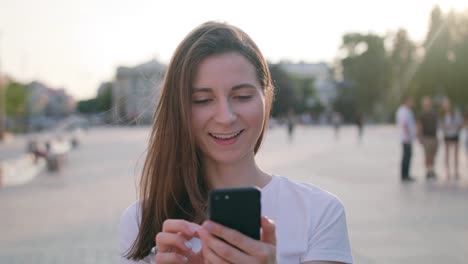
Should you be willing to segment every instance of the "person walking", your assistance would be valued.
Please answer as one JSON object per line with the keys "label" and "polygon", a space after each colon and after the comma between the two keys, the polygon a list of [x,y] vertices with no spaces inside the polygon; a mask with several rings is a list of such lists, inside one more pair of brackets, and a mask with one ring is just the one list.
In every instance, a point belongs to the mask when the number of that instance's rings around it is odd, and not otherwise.
{"label": "person walking", "polygon": [[397,125],[399,129],[400,133],[400,138],[402,145],[403,149],[403,153],[401,163],[401,180],[404,182],[410,182],[415,180],[410,175],[410,169],[412,154],[412,143],[416,135],[416,125],[412,109],[413,102],[410,97],[405,97],[402,104],[401,104],[396,113],[396,117]]}
{"label": "person walking", "polygon": [[336,111],[335,110],[332,114],[331,118],[331,122],[333,126],[334,130],[335,140],[338,140],[339,138],[340,129],[342,122],[342,117],[340,113]]}
{"label": "person walking", "polygon": [[358,142],[361,143],[363,138],[364,122],[364,117],[362,113],[361,112],[357,112],[355,118],[355,123],[357,127],[358,133]]}
{"label": "person walking", "polygon": [[293,108],[289,108],[287,115],[287,124],[288,138],[289,142],[292,142],[293,138],[294,131],[295,125],[295,113]]}
{"label": "person walking", "polygon": [[431,98],[428,96],[424,96],[422,99],[422,111],[418,119],[417,133],[419,141],[423,147],[425,156],[424,160],[426,171],[426,179],[435,179],[436,175],[434,167],[435,165],[435,159],[438,147],[437,134],[438,122],[438,118],[437,114],[434,110]]}

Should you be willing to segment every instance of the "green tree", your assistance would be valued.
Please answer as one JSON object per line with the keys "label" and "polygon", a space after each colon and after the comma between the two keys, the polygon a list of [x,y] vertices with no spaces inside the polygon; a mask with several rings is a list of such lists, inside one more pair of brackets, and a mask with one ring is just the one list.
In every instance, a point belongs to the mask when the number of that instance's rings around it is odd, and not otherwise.
{"label": "green tree", "polygon": [[97,109],[98,112],[103,112],[108,111],[111,109],[112,105],[112,84],[110,83],[106,83],[105,89],[98,95],[96,99]]}
{"label": "green tree", "polygon": [[402,28],[400,28],[393,37],[392,45],[389,57],[389,83],[390,89],[387,94],[386,107],[387,114],[393,114],[394,111],[400,103],[403,96],[408,93],[410,80],[413,79],[417,68],[417,60],[416,55],[417,45],[410,39],[406,30]]}
{"label": "green tree", "polygon": [[350,108],[356,109],[358,108],[367,113],[373,113],[385,96],[388,85],[388,62],[383,37],[373,34],[350,33],[343,36],[343,42],[341,48],[346,55],[341,61],[341,67],[343,71],[343,77],[346,84],[346,89],[341,89],[342,93],[348,93],[340,99],[346,101],[346,104],[351,104]]}
{"label": "green tree", "polygon": [[447,93],[452,99],[456,103],[460,105],[463,104],[468,104],[468,74],[466,74],[468,67],[468,9],[464,12],[450,12],[447,17],[447,23],[451,38],[450,49],[447,55],[449,63],[449,69],[447,78],[448,82]]}
{"label": "green tree", "polygon": [[23,84],[16,82],[12,82],[7,85],[5,93],[5,97],[6,101],[5,106],[5,110],[7,118],[11,120],[13,126],[12,128],[14,132],[20,132],[25,131],[26,127],[26,121],[27,109],[26,105],[29,92],[27,88]]}
{"label": "green tree", "polygon": [[89,114],[96,113],[98,108],[97,99],[93,98],[94,99],[83,100],[78,102],[77,105],[77,109],[79,113],[85,114]]}
{"label": "green tree", "polygon": [[271,76],[273,80],[273,84],[275,88],[275,100],[273,105],[272,114],[274,116],[279,116],[287,113],[289,108],[295,108],[296,104],[295,84],[293,79],[282,69],[280,64],[270,64],[269,67]]}
{"label": "green tree", "polygon": [[440,96],[448,96],[457,104],[465,104],[468,100],[468,75],[465,73],[468,66],[468,10],[461,12],[451,11],[445,15],[438,6],[435,6],[431,13],[429,23],[429,29],[423,46],[424,50],[424,57],[417,73],[411,84],[411,92],[417,99],[423,95]]}
{"label": "green tree", "polygon": [[22,84],[17,82],[11,82],[6,88],[5,96],[6,102],[6,112],[7,116],[16,117],[14,118],[23,117],[26,115],[26,104],[28,96],[28,91],[26,87]]}
{"label": "green tree", "polygon": [[412,94],[418,98],[425,94],[430,95],[441,95],[447,93],[448,82],[449,62],[448,58],[450,43],[451,43],[449,30],[443,14],[440,8],[437,6],[433,8],[430,16],[429,29],[423,45],[425,55],[419,69],[412,86]]}
{"label": "green tree", "polygon": [[314,102],[318,100],[316,97],[315,83],[315,79],[310,77],[303,77],[293,76],[292,79],[294,84],[293,86],[295,98],[295,102],[294,104],[296,112],[306,112],[312,110],[313,106],[309,102]]}

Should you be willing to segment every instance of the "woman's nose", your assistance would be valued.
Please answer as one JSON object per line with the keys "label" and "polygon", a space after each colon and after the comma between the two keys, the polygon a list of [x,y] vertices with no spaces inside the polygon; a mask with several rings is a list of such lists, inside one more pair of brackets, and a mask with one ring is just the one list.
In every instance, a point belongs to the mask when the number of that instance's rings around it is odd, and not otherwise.
{"label": "woman's nose", "polygon": [[218,106],[215,111],[216,111],[215,116],[215,121],[219,123],[226,124],[232,123],[236,120],[237,116],[232,104],[227,100],[223,100],[225,101],[219,102]]}

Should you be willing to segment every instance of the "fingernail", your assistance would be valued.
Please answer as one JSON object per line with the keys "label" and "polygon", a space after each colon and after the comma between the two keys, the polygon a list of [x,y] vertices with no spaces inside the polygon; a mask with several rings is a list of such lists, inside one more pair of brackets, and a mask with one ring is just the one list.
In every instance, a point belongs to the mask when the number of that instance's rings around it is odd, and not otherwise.
{"label": "fingernail", "polygon": [[188,232],[189,230],[190,234],[192,234],[192,235],[196,233],[197,229],[196,228],[192,226],[188,226]]}
{"label": "fingernail", "polygon": [[188,258],[184,256],[182,256],[182,260],[183,262],[187,262],[188,260]]}
{"label": "fingernail", "polygon": [[213,222],[212,224],[210,221],[206,221],[203,223],[203,227],[205,227],[208,231],[212,231],[214,228]]}
{"label": "fingernail", "polygon": [[188,249],[192,249],[193,246],[191,242],[189,241],[185,241],[184,244]]}
{"label": "fingernail", "polygon": [[268,217],[267,216],[263,216],[265,219],[266,220],[271,224],[275,222],[274,221]]}

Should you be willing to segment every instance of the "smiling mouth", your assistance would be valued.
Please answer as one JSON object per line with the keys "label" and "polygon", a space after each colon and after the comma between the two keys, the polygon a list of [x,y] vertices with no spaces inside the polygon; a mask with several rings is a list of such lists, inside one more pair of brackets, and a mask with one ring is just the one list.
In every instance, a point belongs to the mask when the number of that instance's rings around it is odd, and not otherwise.
{"label": "smiling mouth", "polygon": [[240,135],[244,130],[240,130],[240,131],[228,134],[227,134],[209,133],[210,136],[216,139],[222,140],[226,140],[234,138]]}

